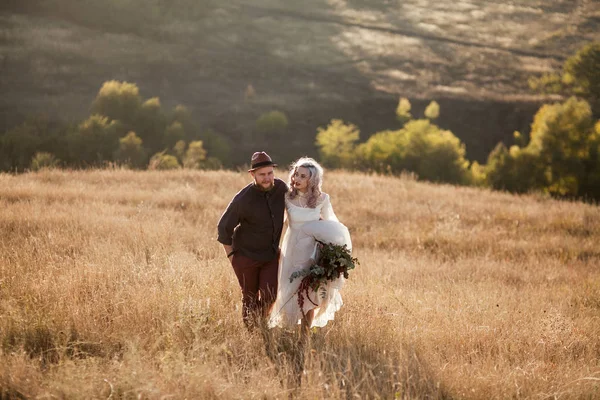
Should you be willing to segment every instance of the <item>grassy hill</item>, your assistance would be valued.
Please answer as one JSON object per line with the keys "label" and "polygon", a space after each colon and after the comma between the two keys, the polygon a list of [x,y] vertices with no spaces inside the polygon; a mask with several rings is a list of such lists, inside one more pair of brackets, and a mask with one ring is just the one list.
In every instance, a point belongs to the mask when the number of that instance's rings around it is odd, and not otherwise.
{"label": "grassy hill", "polygon": [[307,354],[301,388],[294,384],[294,334],[276,332],[276,346],[267,353],[259,332],[248,333],[242,324],[238,283],[216,239],[216,221],[234,193],[249,181],[246,173],[181,171],[166,172],[100,171],[52,171],[0,176],[0,280],[0,398],[220,398],[438,398],[493,399],[518,398],[597,398],[600,394],[600,327],[598,323],[600,308],[600,208],[588,204],[561,202],[538,196],[515,196],[470,188],[426,184],[411,179],[328,171],[324,187],[340,220],[349,227],[360,266],[351,275],[342,292],[345,303],[333,323],[313,334],[312,350]]}
{"label": "grassy hill", "polygon": [[[278,108],[290,116],[289,143],[300,153],[314,154],[313,139],[317,127],[336,117],[360,125],[364,138],[378,130],[395,127],[394,112],[399,95],[412,99],[417,116],[432,98],[441,104],[440,126],[450,129],[466,143],[469,158],[483,160],[499,140],[509,141],[514,130],[527,132],[532,116],[543,99],[529,94],[526,78],[559,67],[562,61],[586,42],[599,38],[600,11],[594,1],[541,1],[519,0],[504,4],[489,1],[409,0],[404,2],[311,0],[292,5],[270,0],[232,1],[228,2],[177,0],[171,2],[134,0],[97,2],[68,0],[5,0],[0,8],[0,84],[3,94],[0,100],[0,128],[11,126],[28,114],[42,112],[73,120],[88,114],[90,104],[103,81],[117,79],[138,83],[144,96],[159,96],[165,105],[186,104],[203,126],[219,130],[236,142],[254,127],[254,121],[263,112]],[[257,94],[249,101],[244,94],[250,84]]]}

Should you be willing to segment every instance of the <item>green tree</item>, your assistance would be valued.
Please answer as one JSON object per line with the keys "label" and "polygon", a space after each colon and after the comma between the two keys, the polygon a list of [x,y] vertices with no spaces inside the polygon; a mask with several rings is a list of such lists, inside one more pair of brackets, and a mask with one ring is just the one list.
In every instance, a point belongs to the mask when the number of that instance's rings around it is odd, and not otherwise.
{"label": "green tree", "polygon": [[514,131],[513,133],[514,143],[520,147],[522,147],[526,146],[526,140],[524,136],[518,131]]}
{"label": "green tree", "polygon": [[201,169],[210,170],[219,170],[223,168],[223,164],[222,163],[218,158],[214,157],[207,157],[202,163],[201,165]]}
{"label": "green tree", "polygon": [[143,141],[145,145],[151,153],[158,151],[168,146],[165,142],[167,128],[166,123],[167,119],[162,109],[159,97],[153,97],[145,101],[139,108],[134,120],[133,128]]}
{"label": "green tree", "polygon": [[578,100],[574,96],[563,103],[542,106],[535,116],[531,131],[531,140],[527,148],[541,158],[541,162],[546,166],[549,174],[547,189],[551,194],[573,196],[581,195],[579,188],[580,182],[585,181],[592,149],[591,145],[595,143],[594,122],[589,104],[584,100]]}
{"label": "green tree", "polygon": [[288,118],[284,113],[280,111],[275,110],[263,114],[257,119],[256,124],[256,128],[258,132],[264,134],[268,136],[279,135],[284,132],[287,128],[289,124]]}
{"label": "green tree", "polygon": [[154,154],[151,158],[147,169],[154,170],[167,170],[176,169],[180,168],[180,164],[175,156],[168,154],[167,155],[165,151]]}
{"label": "green tree", "polygon": [[513,146],[508,152],[503,145],[499,145],[489,156],[486,172],[488,182],[493,188],[519,192],[525,192],[531,190],[540,190],[556,196],[600,198],[600,157],[600,126],[593,118],[590,106],[586,101],[572,97],[565,102],[542,106],[535,115],[531,131],[531,140],[525,147]]}
{"label": "green tree", "polygon": [[409,138],[405,133],[399,130],[395,131],[388,130],[377,133],[373,135],[364,143],[357,146],[354,152],[357,164],[360,168],[372,170],[380,172],[400,172],[408,168],[405,161]]}
{"label": "green tree", "polygon": [[325,166],[337,168],[352,167],[353,161],[353,155],[356,141],[359,139],[360,133],[359,129],[354,124],[346,124],[341,120],[333,119],[326,128],[319,127],[317,131],[316,142],[321,160]]}
{"label": "green tree", "polygon": [[597,200],[600,200],[600,120],[598,120],[595,125],[592,133],[589,138],[589,155],[586,161],[585,166],[586,173],[584,178],[580,183],[580,194],[585,197]]}
{"label": "green tree", "polygon": [[435,101],[431,101],[429,105],[426,108],[424,112],[424,116],[428,119],[430,120],[434,120],[438,118],[440,112],[440,108],[439,104]]}
{"label": "green tree", "polygon": [[[124,126],[124,132],[133,131],[142,139],[146,147],[152,152],[158,151],[168,145],[166,136],[167,117],[163,111],[158,97],[150,98],[144,101],[140,95],[138,87],[132,83],[111,80],[104,83],[92,104],[92,113],[104,116],[111,120],[119,121]],[[177,114],[184,115],[186,110],[176,109]]]}
{"label": "green tree", "polygon": [[115,160],[116,160],[135,168],[139,168],[143,166],[148,158],[145,150],[142,145],[143,143],[142,139],[137,136],[135,132],[129,131],[127,135],[119,139],[119,147],[115,155]]}
{"label": "green tree", "polygon": [[185,127],[193,124],[191,114],[188,108],[183,105],[180,104],[176,105],[171,113],[171,117],[170,121],[171,123],[176,121],[180,123]]}
{"label": "green tree", "polygon": [[546,73],[539,77],[530,77],[528,81],[529,87],[533,90],[539,93],[552,94],[559,94],[563,90],[563,86],[562,81],[560,74],[553,72],[549,73]]}
{"label": "green tree", "polygon": [[141,106],[142,100],[140,96],[138,87],[132,83],[111,80],[104,83],[98,93],[92,104],[91,113],[101,115],[113,120],[118,120],[131,128],[134,124],[134,121]]}
{"label": "green tree", "polygon": [[574,93],[589,102],[596,116],[600,116],[600,40],[586,45],[573,56],[567,59],[564,65],[563,72],[563,83],[572,89]]}
{"label": "green tree", "polygon": [[487,163],[483,168],[485,172],[485,178],[489,186],[497,190],[505,190],[516,193],[525,193],[534,190],[543,190],[547,183],[545,168],[536,154],[529,149],[523,149],[516,146],[512,146],[509,151],[504,144],[499,143],[488,157]]}
{"label": "green tree", "polygon": [[406,158],[411,170],[417,173],[420,178],[435,182],[443,182],[460,184],[465,183],[469,164],[465,157],[466,153],[464,144],[450,130],[442,130],[428,120],[416,120],[408,122],[404,127],[410,139],[406,154]]}
{"label": "green tree", "polygon": [[184,136],[179,140],[187,140],[198,139],[200,130],[197,125],[195,121],[193,120],[192,115],[188,108],[182,105],[177,105],[172,111],[169,115],[168,122],[169,125],[176,123],[180,124],[183,128]]}
{"label": "green tree", "polygon": [[442,130],[427,119],[409,121],[402,129],[395,131],[384,131],[371,136],[366,142],[358,146],[355,153],[362,167],[384,172],[399,173],[403,171],[410,171],[415,173],[422,179],[433,181],[453,183],[467,183],[469,177],[468,162],[465,158],[465,147],[450,131]]}
{"label": "green tree", "polygon": [[25,123],[8,131],[0,137],[0,165],[2,169],[6,171],[11,170],[22,171],[29,167],[30,161],[34,155],[40,148],[42,141],[36,127],[31,124]]}
{"label": "green tree", "polygon": [[182,140],[179,140],[173,147],[173,152],[178,160],[179,163],[183,164],[185,156],[185,154],[187,146],[186,142]]}
{"label": "green tree", "polygon": [[179,121],[174,121],[166,128],[165,135],[165,143],[167,147],[172,147],[179,141],[185,140],[186,134],[185,136],[185,131],[183,126]]}
{"label": "green tree", "polygon": [[[231,165],[232,159],[230,141],[225,137],[217,132],[210,130],[206,130],[201,135],[204,146],[207,152],[211,156],[208,158],[216,158],[220,162],[210,161],[215,165]],[[210,169],[216,169],[215,167]]]}
{"label": "green tree", "polygon": [[44,152],[51,153],[63,160],[68,160],[67,134],[75,128],[44,115],[35,115],[27,118],[23,123],[12,128],[3,133],[0,133],[0,170],[9,171],[23,171],[30,167],[30,163],[36,152]]}
{"label": "green tree", "polygon": [[112,161],[113,156],[119,145],[119,136],[123,129],[121,124],[117,121],[110,121],[107,117],[100,115],[93,115],[80,124],[69,140],[71,158],[78,161],[79,165],[100,165],[106,161]]}
{"label": "green tree", "polygon": [[206,158],[206,152],[203,146],[202,141],[193,141],[189,143],[187,151],[186,151],[183,163],[184,168],[199,169]]}
{"label": "green tree", "polygon": [[469,167],[469,171],[467,184],[474,186],[485,187],[487,183],[487,176],[485,166],[480,164],[476,161],[473,161]]}
{"label": "green tree", "polygon": [[411,105],[410,101],[406,98],[400,98],[399,101],[398,105],[396,109],[396,114],[397,120],[403,124],[411,120],[412,116],[410,112],[411,110]]}
{"label": "green tree", "polygon": [[577,53],[566,60],[560,73],[554,72],[545,74],[538,78],[529,78],[529,85],[533,90],[544,93],[551,93],[567,95],[576,95],[588,101],[597,119],[600,115],[600,41],[595,41],[583,46]]}
{"label": "green tree", "polygon": [[31,161],[30,169],[33,171],[38,171],[42,169],[51,169],[55,168],[59,166],[60,162],[53,154],[46,152],[37,152],[34,156]]}

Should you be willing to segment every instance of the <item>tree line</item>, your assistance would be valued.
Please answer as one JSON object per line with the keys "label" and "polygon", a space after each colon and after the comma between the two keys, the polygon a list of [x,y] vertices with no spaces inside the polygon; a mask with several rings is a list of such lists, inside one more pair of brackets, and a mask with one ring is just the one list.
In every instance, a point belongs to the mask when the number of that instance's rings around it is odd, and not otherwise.
{"label": "tree line", "polygon": [[408,99],[401,97],[395,114],[403,126],[399,129],[375,133],[364,142],[359,143],[360,131],[355,125],[334,119],[327,127],[318,129],[316,141],[321,159],[326,166],[398,174],[409,171],[428,181],[481,186],[518,193],[537,191],[560,197],[600,200],[600,61],[600,42],[594,42],[587,45],[566,61],[561,72],[548,74],[530,81],[531,88],[536,91],[570,96],[566,101],[542,106],[535,115],[529,136],[514,131],[515,144],[509,147],[500,142],[489,155],[485,165],[467,161],[465,146],[451,131],[440,128],[434,122],[440,112],[439,105],[433,100],[426,109],[423,118],[415,119],[411,113],[411,105]]}
{"label": "tree line", "polygon": [[[566,61],[561,72],[544,75],[529,82],[532,89],[539,92],[565,94],[568,100],[542,106],[535,115],[529,134],[514,132],[514,145],[499,143],[483,165],[467,160],[465,146],[455,134],[434,124],[441,111],[437,102],[432,101],[420,118],[412,116],[410,100],[401,98],[395,111],[401,128],[377,132],[361,143],[359,127],[341,120],[333,120],[325,127],[317,128],[315,144],[322,162],[329,167],[398,174],[409,171],[420,179],[436,182],[482,186],[519,193],[539,191],[562,197],[600,199],[600,62],[600,42],[592,42]],[[158,97],[143,99],[136,84],[109,80],[103,84],[91,105],[90,116],[79,123],[61,124],[47,118],[34,118],[0,135],[0,169],[6,171],[20,171],[61,166],[78,168],[97,167],[115,164],[132,168],[164,169],[181,168],[211,169],[235,166],[233,152],[244,146],[221,134],[198,126],[185,106],[179,104],[171,110],[165,110]],[[283,112],[274,109],[259,116],[252,131],[253,143],[268,143],[276,152],[293,151],[287,138],[288,118]],[[253,90],[249,87],[245,97],[252,98]]]}
{"label": "tree line", "polygon": [[231,146],[228,139],[217,132],[200,129],[185,106],[179,104],[171,110],[164,110],[158,97],[144,99],[140,96],[138,87],[132,83],[107,80],[102,86],[92,104],[90,116],[81,122],[68,124],[57,122],[48,117],[34,117],[4,133],[0,138],[0,169],[7,171],[19,171],[59,166],[79,168],[100,167],[113,163],[134,168],[168,169],[182,166],[192,168],[219,168],[230,163],[231,155]]}

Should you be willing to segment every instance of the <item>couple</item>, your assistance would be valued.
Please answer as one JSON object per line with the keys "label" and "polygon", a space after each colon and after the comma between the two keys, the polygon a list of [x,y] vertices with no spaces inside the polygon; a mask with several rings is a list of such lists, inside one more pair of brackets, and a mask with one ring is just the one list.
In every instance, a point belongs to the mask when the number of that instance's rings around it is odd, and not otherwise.
{"label": "couple", "polygon": [[[273,175],[276,165],[265,152],[257,152],[252,155],[250,173],[254,180],[234,196],[218,223],[218,240],[223,246],[238,279],[243,294],[243,321],[249,329],[257,322],[265,322],[271,328],[276,327],[292,328],[301,323],[301,334],[306,335],[313,326],[324,327],[343,304],[339,291],[344,281],[343,277],[329,283],[317,293],[312,292],[301,310],[296,298],[301,278],[290,281],[290,277],[294,272],[309,268],[318,256],[317,239],[327,243],[329,237],[344,241],[351,248],[351,243],[346,227],[339,222],[332,208],[329,196],[321,191],[323,169],[313,158],[301,158],[292,164],[288,185]],[[284,224],[284,210],[287,211],[288,226],[280,250],[279,244]]]}

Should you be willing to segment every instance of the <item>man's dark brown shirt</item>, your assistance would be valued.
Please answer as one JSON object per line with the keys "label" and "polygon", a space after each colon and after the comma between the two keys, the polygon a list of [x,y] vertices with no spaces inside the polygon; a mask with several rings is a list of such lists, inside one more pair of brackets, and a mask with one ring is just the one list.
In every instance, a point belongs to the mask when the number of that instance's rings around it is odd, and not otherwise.
{"label": "man's dark brown shirt", "polygon": [[232,245],[235,252],[258,261],[269,261],[277,256],[279,249],[279,243],[283,227],[283,221],[285,206],[284,197],[288,189],[286,184],[281,180],[276,178],[272,189],[266,192],[261,190],[253,182],[236,194],[221,217],[218,224],[218,242],[227,245]]}

